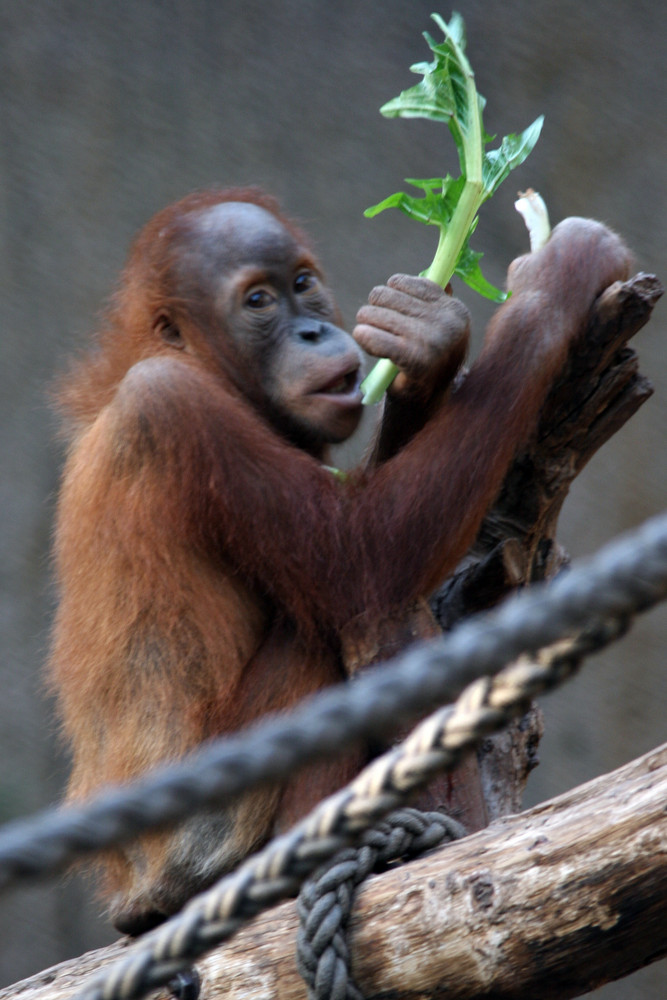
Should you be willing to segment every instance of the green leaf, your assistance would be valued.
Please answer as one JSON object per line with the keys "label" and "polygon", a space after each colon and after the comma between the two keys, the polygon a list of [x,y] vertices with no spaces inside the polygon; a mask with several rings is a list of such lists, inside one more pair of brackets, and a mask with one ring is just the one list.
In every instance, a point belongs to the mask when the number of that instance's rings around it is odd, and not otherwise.
{"label": "green leaf", "polygon": [[364,215],[370,218],[389,208],[396,208],[416,221],[429,225],[436,225],[443,228],[449,224],[466,180],[462,176],[455,179],[448,175],[447,177],[426,180],[406,179],[406,183],[421,189],[424,193],[422,197],[409,195],[403,192],[397,192],[376,205],[372,206],[365,210]]}
{"label": "green leaf", "polygon": [[423,118],[447,123],[456,143],[462,170],[465,174],[465,142],[476,135],[480,124],[484,101],[469,84],[474,76],[464,53],[466,43],[464,22],[460,15],[454,13],[448,25],[439,15],[431,15],[445,36],[444,42],[438,43],[426,31],[424,37],[436,58],[431,62],[421,62],[410,67],[411,71],[422,76],[422,81],[388,102],[380,110],[385,117]]}
{"label": "green leaf", "polygon": [[512,134],[504,137],[499,148],[485,153],[483,157],[483,179],[485,194],[485,199],[491,197],[513,169],[523,163],[534,147],[541,133],[544,117],[540,116],[520,134]]}
{"label": "green leaf", "polygon": [[509,298],[510,293],[496,287],[486,280],[480,268],[479,261],[484,255],[480,252],[474,252],[467,244],[459,257],[454,273],[466,283],[470,288],[491,301],[501,304]]}
{"label": "green leaf", "polygon": [[431,64],[425,63],[417,64],[411,67],[411,71],[423,74],[424,79],[381,107],[381,114],[386,117],[422,118],[449,123],[456,110],[454,95],[448,79],[439,82],[436,75],[441,69],[437,61]]}
{"label": "green leaf", "polygon": [[[438,14],[431,15],[445,37],[438,43],[426,32],[424,37],[434,57],[433,61],[415,64],[410,70],[422,76],[422,80],[383,106],[380,113],[388,117],[422,118],[447,124],[456,144],[461,171],[461,176],[405,181],[422,191],[421,197],[398,192],[365,211],[365,216],[371,217],[388,208],[396,208],[416,221],[439,227],[440,235],[434,260],[425,274],[445,287],[454,273],[461,277],[472,289],[496,302],[503,302],[508,296],[485,280],[479,265],[481,255],[469,248],[469,241],[476,225],[478,209],[495,191],[512,170],[523,162],[532,150],[540,134],[543,119],[539,118],[521,133],[505,136],[497,149],[486,152],[485,148],[494,138],[485,132],[483,122],[484,98],[477,93],[472,70],[465,54],[466,44],[465,26],[462,17],[455,13],[447,24]],[[363,383],[365,393],[364,402],[378,401],[398,370],[386,360],[380,362]]]}

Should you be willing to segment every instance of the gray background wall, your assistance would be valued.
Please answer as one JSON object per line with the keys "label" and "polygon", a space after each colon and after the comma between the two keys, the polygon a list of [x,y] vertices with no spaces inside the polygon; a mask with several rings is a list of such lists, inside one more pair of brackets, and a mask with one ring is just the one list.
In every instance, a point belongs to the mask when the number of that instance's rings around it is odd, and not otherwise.
{"label": "gray background wall", "polygon": [[[371,286],[396,270],[418,271],[430,261],[434,235],[391,212],[372,222],[362,219],[362,209],[397,189],[405,176],[431,176],[457,166],[448,130],[425,123],[386,122],[376,109],[413,81],[407,67],[428,55],[420,33],[430,27],[431,0],[409,2],[220,0],[0,1],[0,764],[0,820],[28,813],[59,798],[65,769],[40,677],[52,608],[48,556],[52,508],[61,458],[46,400],[49,382],[95,324],[96,313],[110,292],[133,233],[155,210],[193,188],[211,183],[259,183],[274,191],[313,233],[349,324]],[[499,134],[520,129],[544,111],[547,123],[535,154],[484,210],[475,243],[485,251],[487,276],[500,283],[509,260],[526,249],[526,235],[512,205],[517,187],[535,186],[545,195],[553,218],[582,213],[604,220],[627,236],[641,267],[667,277],[665,163],[667,153],[666,26],[658,4],[644,0],[460,0],[479,89],[488,99],[487,128]],[[620,764],[665,739],[667,616],[664,608],[647,615],[622,645],[589,663],[581,677],[545,701],[548,731],[529,797],[532,803]],[[664,428],[667,411],[665,304],[639,342],[643,369],[654,381],[657,394],[590,466],[575,487],[562,521],[562,539],[576,558],[665,506]],[[72,880],[13,892],[0,901],[0,980],[10,982],[111,938],[83,882]],[[667,987],[665,963],[595,994],[606,999],[663,1000]],[[479,335],[490,313],[489,307],[465,292]]]}

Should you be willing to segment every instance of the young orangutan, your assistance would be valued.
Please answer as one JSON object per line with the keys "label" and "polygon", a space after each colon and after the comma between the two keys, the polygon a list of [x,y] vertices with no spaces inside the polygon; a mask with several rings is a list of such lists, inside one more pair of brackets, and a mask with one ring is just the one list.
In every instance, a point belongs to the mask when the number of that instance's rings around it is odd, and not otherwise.
{"label": "young orangutan", "polygon": [[[371,293],[351,337],[338,326],[336,306],[307,240],[270,198],[251,189],[193,194],[157,215],[137,237],[114,304],[92,353],[73,367],[60,392],[69,423],[70,445],[58,510],[56,553],[60,592],[51,669],[74,759],[69,796],[79,800],[106,783],[126,781],[161,763],[344,678],[340,633],[359,615],[371,623],[430,593],[465,555],[517,449],[534,430],[543,403],[598,293],[628,273],[629,253],[617,236],[595,222],[571,219],[557,227],[544,250],[516,261],[510,272],[511,299],[494,315],[479,359],[459,386],[451,384],[466,354],[469,326],[467,309],[426,279],[397,275]],[[173,831],[143,837],[108,857],[106,883],[113,920],[120,930],[136,934],[162,920],[359,770],[361,752],[310,768],[279,788],[256,790],[225,808],[194,817]],[[340,482],[324,465],[329,445],[348,439],[360,421],[360,346],[371,355],[391,358],[401,370],[389,393],[373,458]]]}

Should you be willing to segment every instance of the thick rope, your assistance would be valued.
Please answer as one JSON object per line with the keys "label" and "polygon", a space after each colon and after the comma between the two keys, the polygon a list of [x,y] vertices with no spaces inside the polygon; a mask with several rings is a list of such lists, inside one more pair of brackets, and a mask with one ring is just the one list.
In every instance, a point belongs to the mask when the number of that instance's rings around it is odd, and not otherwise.
{"label": "thick rope", "polygon": [[342,850],[332,859],[321,873],[317,873],[302,886],[297,903],[300,924],[297,936],[297,966],[308,987],[310,1000],[363,1000],[363,995],[352,978],[346,932],[357,886],[371,874],[382,870],[395,861],[407,861],[445,843],[464,836],[465,831],[461,824],[441,813],[406,808],[392,813],[381,823],[364,833],[359,846]]}
{"label": "thick rope", "polygon": [[320,693],[294,711],[263,722],[234,737],[222,740],[188,761],[160,771],[130,787],[104,793],[84,807],[46,811],[29,820],[10,823],[0,832],[0,887],[21,878],[60,871],[78,856],[116,844],[149,829],[187,817],[197,808],[211,807],[263,782],[283,778],[298,766],[365,736],[376,736],[455,697],[465,684],[481,676],[492,674],[523,652],[533,652],[581,629],[592,620],[627,618],[662,599],[667,591],[667,515],[663,515],[601,551],[597,556],[546,586],[533,587],[492,613],[467,620],[446,638],[412,648],[391,664],[365,673],[352,683]]}
{"label": "thick rope", "polygon": [[[406,839],[404,855],[383,851],[391,836],[408,838],[412,832],[419,834],[426,824],[430,824],[430,835],[443,841],[456,839],[466,834],[464,828],[445,814],[408,809],[402,809],[390,814],[385,821],[363,834],[360,846],[344,849],[303,884],[297,900],[299,927],[297,935],[297,967],[308,988],[309,1000],[364,1000],[363,995],[352,978],[350,956],[346,933],[356,887],[370,874],[379,870],[381,865],[395,859],[408,860],[438,845],[434,843],[425,845],[418,835],[414,842]],[[554,685],[560,683],[577,668],[583,656],[602,647],[625,631],[625,625],[610,621],[607,626],[583,633],[575,640],[565,640],[537,654],[553,676]]]}
{"label": "thick rope", "polygon": [[294,894],[310,874],[342,848],[359,839],[361,832],[404,803],[407,797],[427,783],[436,772],[456,766],[463,754],[488,734],[505,726],[514,716],[523,713],[532,699],[566,679],[577,667],[581,656],[618,636],[623,626],[598,624],[581,639],[561,641],[532,660],[524,657],[492,678],[482,678],[466,688],[455,704],[438,711],[418,726],[403,744],[373,761],[350,785],[324,801],[288,833],[274,840],[208,891],[193,899],[182,912],[141,939],[122,960],[108,968],[79,994],[80,1000],[134,1000],[169,982],[176,974],[189,968],[193,961],[227,939],[257,913]]}

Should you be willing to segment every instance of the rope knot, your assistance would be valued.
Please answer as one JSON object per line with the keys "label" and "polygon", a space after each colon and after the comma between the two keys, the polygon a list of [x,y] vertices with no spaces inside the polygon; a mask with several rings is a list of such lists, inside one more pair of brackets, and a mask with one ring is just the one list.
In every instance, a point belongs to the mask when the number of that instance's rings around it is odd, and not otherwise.
{"label": "rope knot", "polygon": [[327,866],[320,869],[303,886],[297,902],[300,924],[297,936],[297,966],[308,987],[310,1000],[364,1000],[352,977],[350,953],[346,935],[356,888],[368,875],[381,871],[394,863],[414,858],[444,843],[461,837],[466,833],[461,825],[443,813],[404,808],[391,813],[384,821],[365,832],[358,847],[344,849],[334,856]]}

